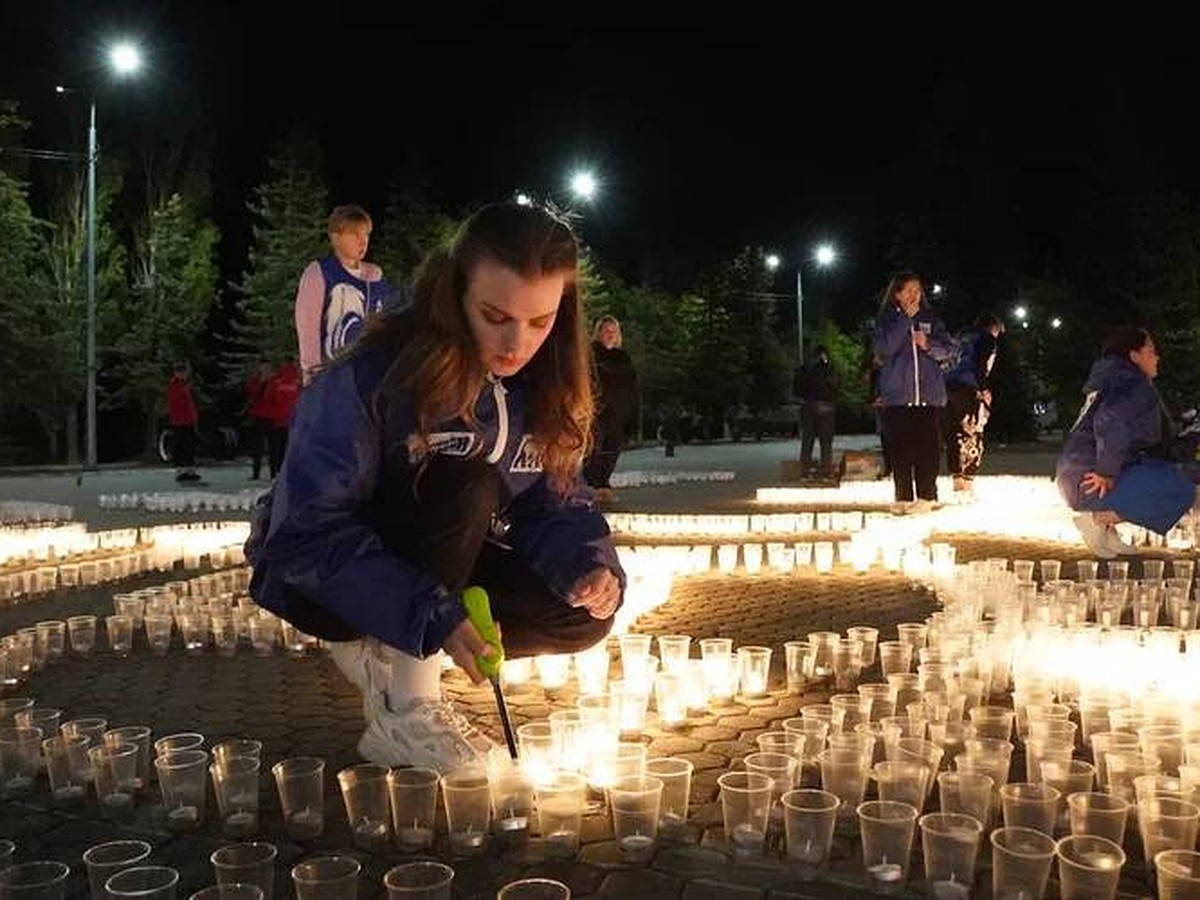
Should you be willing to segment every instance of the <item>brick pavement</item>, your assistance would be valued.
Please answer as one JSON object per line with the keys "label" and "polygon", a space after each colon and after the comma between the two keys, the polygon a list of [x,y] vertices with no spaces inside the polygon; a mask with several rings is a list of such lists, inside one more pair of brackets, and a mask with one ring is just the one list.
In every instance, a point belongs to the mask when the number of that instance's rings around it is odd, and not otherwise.
{"label": "brick pavement", "polygon": [[[716,778],[755,749],[753,738],[829,695],[823,688],[792,696],[782,689],[783,642],[813,631],[839,631],[861,623],[881,628],[881,641],[893,636],[896,622],[923,620],[936,606],[930,594],[901,577],[873,572],[867,575],[697,576],[678,580],[670,601],[636,623],[641,632],[733,637],[735,645],[764,644],[775,648],[770,697],[736,704],[692,720],[681,730],[665,731],[651,724],[644,735],[650,756],[681,755],[695,763],[691,821],[694,845],[661,849],[651,866],[624,866],[618,859],[606,818],[590,816],[585,825],[585,847],[570,863],[544,860],[536,840],[519,852],[494,850],[480,859],[455,860],[457,897],[491,897],[499,885],[519,875],[542,874],[566,880],[577,896],[668,899],[841,897],[866,894],[854,845],[839,836],[830,872],[818,882],[796,882],[779,859],[733,865],[724,851]],[[39,705],[62,708],[70,716],[103,715],[113,724],[149,724],[157,736],[179,730],[200,730],[213,743],[224,737],[241,736],[263,740],[264,773],[271,763],[292,754],[326,757],[327,833],[312,845],[298,846],[284,836],[269,773],[262,781],[263,838],[280,846],[276,896],[290,896],[289,868],[295,861],[322,851],[352,847],[333,775],[358,759],[354,747],[363,726],[358,695],[324,655],[255,657],[244,646],[236,657],[187,656],[177,646],[168,657],[154,657],[140,644],[128,660],[109,656],[102,645],[91,659],[70,659],[34,675],[19,693],[37,698]],[[207,856],[222,842],[214,819],[193,835],[167,833],[152,802],[143,803],[130,823],[104,822],[93,807],[73,813],[51,809],[45,791],[27,800],[0,802],[0,835],[18,841],[20,859],[57,858],[72,865],[71,896],[84,896],[80,854],[90,844],[134,834],[155,845],[154,860],[179,868],[181,897],[213,881]],[[112,588],[78,592],[0,611],[0,634],[42,619],[111,611]],[[1070,562],[1085,555],[1076,547],[956,536],[960,560],[998,556],[1036,559],[1049,555]],[[548,694],[529,685],[509,694],[516,724],[545,718],[552,710],[574,706],[573,688]],[[472,719],[499,735],[490,689],[471,687],[460,674],[450,673],[445,679],[448,693]],[[374,857],[350,850],[363,864],[361,897],[375,896],[383,870],[408,858],[397,852]],[[1121,893],[1130,897],[1149,893],[1133,851]],[[916,861],[908,895],[923,895]],[[166,575],[123,585],[121,589],[170,580]],[[878,680],[878,669],[864,674],[863,681]],[[444,846],[436,854],[449,861]]]}

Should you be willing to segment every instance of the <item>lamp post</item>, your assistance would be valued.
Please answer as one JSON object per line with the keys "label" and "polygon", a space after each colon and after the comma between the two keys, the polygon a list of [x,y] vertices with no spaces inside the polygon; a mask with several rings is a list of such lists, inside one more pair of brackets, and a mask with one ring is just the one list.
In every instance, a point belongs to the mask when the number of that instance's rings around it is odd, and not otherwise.
{"label": "lamp post", "polygon": [[[87,263],[86,351],[86,434],[85,469],[95,470],[97,466],[96,353],[96,245],[97,241],[96,204],[96,164],[98,153],[96,121],[96,101],[93,93],[89,109],[86,203],[87,237],[86,251]],[[109,52],[109,64],[116,73],[122,76],[135,74],[141,68],[141,56],[137,46],[124,42],[112,47]]]}
{"label": "lamp post", "polygon": [[[797,331],[798,365],[802,368],[804,361],[803,293],[803,282],[802,275],[806,259],[802,259],[797,265],[796,290],[797,318],[798,318]],[[836,251],[830,244],[820,244],[810,258],[820,268],[828,267],[836,261],[837,255]]]}

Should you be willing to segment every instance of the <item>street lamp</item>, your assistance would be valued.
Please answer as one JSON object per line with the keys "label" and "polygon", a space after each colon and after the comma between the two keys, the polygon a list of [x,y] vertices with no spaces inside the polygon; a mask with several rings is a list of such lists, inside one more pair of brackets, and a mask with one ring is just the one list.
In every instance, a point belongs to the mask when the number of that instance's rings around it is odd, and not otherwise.
{"label": "street lamp", "polygon": [[[798,322],[797,329],[798,363],[803,367],[804,357],[803,314],[803,288],[802,275],[805,261],[803,258],[797,266],[796,297]],[[835,248],[828,244],[820,244],[810,258],[821,269],[836,263],[837,255]]]}
{"label": "street lamp", "polygon": [[[97,468],[96,353],[96,216],[96,163],[98,152],[96,121],[96,102],[94,92],[90,100],[87,160],[87,287],[86,330],[86,435],[85,468],[91,470]],[[107,58],[110,66],[118,76],[132,75],[140,70],[142,61],[139,49],[133,43],[121,42],[110,48]],[[60,86],[57,92],[66,93],[65,89]]]}
{"label": "street lamp", "polygon": [[592,201],[598,189],[598,184],[597,180],[592,172],[584,170],[574,173],[570,180],[570,189],[575,196],[584,201]]}

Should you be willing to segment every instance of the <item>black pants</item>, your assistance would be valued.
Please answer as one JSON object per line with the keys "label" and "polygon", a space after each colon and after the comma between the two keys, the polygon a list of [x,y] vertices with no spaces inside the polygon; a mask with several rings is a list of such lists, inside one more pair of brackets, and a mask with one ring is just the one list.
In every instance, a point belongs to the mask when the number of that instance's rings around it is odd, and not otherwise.
{"label": "black pants", "polygon": [[624,417],[601,416],[597,421],[592,450],[584,464],[583,473],[586,483],[593,488],[608,488],[622,449],[624,438]]}
{"label": "black pants", "polygon": [[[252,468],[252,478],[256,480],[260,477],[263,459],[269,455],[269,449],[270,433],[273,427],[269,420],[260,418],[252,418],[249,436]],[[274,475],[273,468],[270,473]]]}
{"label": "black pants", "polygon": [[289,429],[272,426],[268,434],[268,458],[270,475],[273,478],[281,468],[286,452]]}
{"label": "black pants", "polygon": [[[483,461],[434,457],[417,482],[417,510],[406,512],[402,524],[378,526],[383,542],[411,563],[437,576],[451,593],[460,593],[467,585],[479,585],[487,589],[494,617],[501,627],[505,656],[518,659],[543,653],[569,653],[584,650],[604,639],[611,629],[613,619],[595,620],[585,609],[569,606],[554,594],[517,553],[487,540],[501,495],[500,476]],[[360,635],[319,604],[293,597],[291,621],[304,632],[329,640],[349,641]]]}
{"label": "black pants", "polygon": [[833,441],[835,432],[836,404],[832,402],[820,401],[804,401],[801,410],[801,424],[802,428],[801,455],[802,466],[806,471],[812,466],[812,453],[815,441],[819,440],[821,455],[821,470],[824,475],[831,475],[833,471]]}
{"label": "black pants", "polygon": [[883,409],[883,426],[892,468],[896,501],[910,501],[914,499],[914,481],[916,499],[937,500],[936,481],[940,459],[939,408],[928,406],[892,406]]}
{"label": "black pants", "polygon": [[947,404],[944,415],[943,430],[945,437],[945,451],[948,471],[953,476],[969,479],[973,477],[980,468],[984,451],[984,429],[987,418],[987,412],[974,387],[960,384],[947,385]]}
{"label": "black pants", "polygon": [[172,451],[173,463],[177,468],[190,469],[195,466],[196,458],[196,448],[197,444],[195,426],[172,426]]}

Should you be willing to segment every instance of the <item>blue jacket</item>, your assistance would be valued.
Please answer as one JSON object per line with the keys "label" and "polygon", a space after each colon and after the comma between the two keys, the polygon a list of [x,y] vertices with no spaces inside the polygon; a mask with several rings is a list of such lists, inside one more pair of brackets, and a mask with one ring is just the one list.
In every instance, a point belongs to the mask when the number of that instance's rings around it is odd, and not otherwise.
{"label": "blue jacket", "polygon": [[961,335],[958,339],[961,354],[957,363],[945,373],[944,378],[947,385],[959,384],[971,387],[978,391],[989,387],[989,380],[998,346],[998,339],[988,330],[971,330]]}
{"label": "blue jacket", "polygon": [[[376,346],[355,354],[322,373],[303,391],[291,429],[287,456],[269,497],[256,519],[246,550],[254,569],[250,592],[258,604],[297,624],[323,617],[362,633],[420,658],[435,652],[465,616],[461,603],[433,576],[407,561],[399,548],[387,546],[387,523],[415,515],[411,484],[418,463],[407,443],[415,428],[413,397],[403,394],[375,403],[376,391],[394,357],[396,349]],[[598,567],[608,567],[625,584],[608,527],[582,480],[564,497],[550,489],[525,430],[526,385],[520,374],[484,385],[474,406],[475,430],[459,419],[444,422],[431,433],[431,452],[460,456],[480,454],[499,471],[509,502],[502,515],[511,526],[504,539],[562,599],[581,576]]]}
{"label": "blue jacket", "polygon": [[1084,500],[1080,490],[1080,479],[1090,471],[1115,479],[1144,452],[1159,443],[1163,431],[1159,398],[1152,381],[1128,359],[1116,356],[1105,356],[1094,363],[1083,389],[1085,400],[1083,407],[1066,439],[1056,467],[1056,482],[1065,500],[1072,509],[1079,509]]}
{"label": "blue jacket", "polygon": [[[876,319],[874,350],[880,361],[878,392],[884,407],[915,405],[946,406],[946,390],[944,378],[938,363],[952,355],[953,343],[943,323],[924,303],[911,320],[897,305],[890,304]],[[929,337],[928,350],[917,350],[912,343],[912,330],[919,326]]]}

